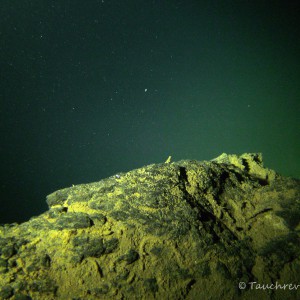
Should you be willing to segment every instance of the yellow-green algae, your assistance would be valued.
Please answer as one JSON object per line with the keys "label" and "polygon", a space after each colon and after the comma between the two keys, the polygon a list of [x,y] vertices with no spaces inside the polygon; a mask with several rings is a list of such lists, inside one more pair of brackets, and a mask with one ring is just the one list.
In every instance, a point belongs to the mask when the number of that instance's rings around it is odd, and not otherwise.
{"label": "yellow-green algae", "polygon": [[223,154],[212,161],[187,161],[171,162],[170,156],[165,163],[146,166],[126,173],[120,173],[95,183],[78,185],[57,191],[47,196],[48,211],[22,224],[8,224],[0,227],[0,299],[186,299],[300,299],[300,285],[298,290],[268,289],[239,289],[239,282],[267,284],[278,282],[283,283],[300,284],[299,238],[300,220],[299,180],[282,177],[272,170],[263,167],[261,154],[247,153],[240,156]]}

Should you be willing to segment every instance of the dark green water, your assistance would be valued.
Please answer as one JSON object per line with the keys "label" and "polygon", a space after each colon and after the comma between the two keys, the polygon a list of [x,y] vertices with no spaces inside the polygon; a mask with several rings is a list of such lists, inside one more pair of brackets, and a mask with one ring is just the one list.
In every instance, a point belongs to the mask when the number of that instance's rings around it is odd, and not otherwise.
{"label": "dark green water", "polygon": [[247,1],[94,1],[14,1],[2,0],[0,6],[0,89],[1,175],[0,198],[1,204],[0,223],[22,221],[47,209],[44,196],[58,189],[80,183],[96,181],[121,171],[126,171],[151,163],[164,162],[170,154],[173,160],[187,159],[210,160],[222,153],[262,152],[266,166],[274,169],[284,175],[300,178],[300,139],[299,135],[300,93],[300,43],[299,4],[294,1]]}

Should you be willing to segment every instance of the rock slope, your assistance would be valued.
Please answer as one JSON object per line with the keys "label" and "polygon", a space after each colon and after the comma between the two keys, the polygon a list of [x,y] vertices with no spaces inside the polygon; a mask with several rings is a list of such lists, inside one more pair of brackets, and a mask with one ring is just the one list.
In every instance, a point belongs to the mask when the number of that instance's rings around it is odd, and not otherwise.
{"label": "rock slope", "polygon": [[78,185],[59,190],[47,196],[48,211],[21,224],[7,224],[0,227],[0,299],[9,299],[148,299],[300,299],[300,180],[283,177],[273,171],[263,167],[261,154],[247,153],[240,156],[223,154],[214,160],[201,162],[186,160],[149,165],[126,173],[120,173],[98,182]]}

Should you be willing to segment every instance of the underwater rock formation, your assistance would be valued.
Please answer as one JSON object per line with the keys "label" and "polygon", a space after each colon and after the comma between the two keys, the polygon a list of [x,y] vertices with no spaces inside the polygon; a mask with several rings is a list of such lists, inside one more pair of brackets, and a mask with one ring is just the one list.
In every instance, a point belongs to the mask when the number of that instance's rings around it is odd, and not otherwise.
{"label": "underwater rock formation", "polygon": [[261,154],[247,153],[240,156],[224,154],[210,161],[194,161],[186,160],[149,165],[126,173],[120,173],[98,182],[78,185],[59,190],[47,196],[48,211],[21,224],[7,224],[0,227],[0,299],[146,299],[300,299],[300,180],[282,177],[274,171],[263,167]]}

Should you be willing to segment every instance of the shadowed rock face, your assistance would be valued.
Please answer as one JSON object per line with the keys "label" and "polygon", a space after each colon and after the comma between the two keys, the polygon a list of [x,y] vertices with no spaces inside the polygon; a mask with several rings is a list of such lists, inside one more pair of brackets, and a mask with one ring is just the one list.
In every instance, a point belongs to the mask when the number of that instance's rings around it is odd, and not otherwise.
{"label": "shadowed rock face", "polygon": [[[300,245],[299,241],[300,223],[300,180],[282,177],[271,170],[263,168],[261,154],[244,154],[240,156],[223,154],[212,161],[183,161],[151,165],[125,173],[121,173],[95,183],[79,185],[57,191],[47,196],[48,211],[20,225],[12,224],[0,227],[0,299],[8,299],[259,299],[300,299]],[[239,282],[245,282],[245,289],[239,289]],[[284,289],[277,285],[292,284]]]}

